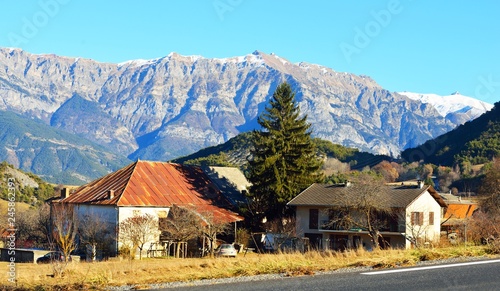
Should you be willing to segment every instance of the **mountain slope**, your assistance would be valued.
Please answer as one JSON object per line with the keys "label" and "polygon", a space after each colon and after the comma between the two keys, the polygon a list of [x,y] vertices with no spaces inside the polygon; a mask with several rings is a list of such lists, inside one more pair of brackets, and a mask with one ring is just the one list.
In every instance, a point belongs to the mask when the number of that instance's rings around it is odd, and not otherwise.
{"label": "mountain slope", "polygon": [[35,55],[16,49],[0,49],[0,109],[16,112],[24,116],[39,118],[47,124],[87,138],[118,153],[134,159],[167,160],[192,153],[203,148],[220,144],[241,133],[257,128],[256,120],[279,83],[286,81],[291,84],[302,112],[308,115],[308,121],[312,124],[313,136],[366,151],[397,156],[402,149],[413,147],[450,130],[459,124],[444,117],[431,105],[385,90],[369,77],[337,72],[322,66],[305,63],[294,64],[275,55],[256,52],[245,56],[221,59],[210,59],[197,56],[184,56],[172,53],[165,57],[152,60],[138,60],[117,64],[100,63],[90,60],[49,55]]}
{"label": "mountain slope", "polygon": [[422,160],[427,163],[432,163],[438,165],[452,166],[465,160],[474,164],[483,163],[491,160],[500,154],[500,102],[496,102],[492,110],[485,113],[474,120],[466,123],[447,133],[430,140],[419,146],[414,148],[409,148],[402,152],[402,158],[410,162]]}
{"label": "mountain slope", "polygon": [[97,141],[109,148],[113,148],[119,152],[126,153],[132,152],[138,148],[137,144],[133,142],[134,138],[130,132],[117,120],[102,110],[98,103],[86,100],[77,94],[75,94],[64,103],[55,111],[50,120],[50,125],[78,135],[90,140]]}
{"label": "mountain slope", "polygon": [[10,112],[0,111],[0,156],[0,160],[5,161],[26,171],[30,171],[40,176],[45,180],[53,183],[80,184],[106,174],[121,167],[130,161],[125,158],[106,150],[98,145],[58,129],[50,127],[40,122],[27,119]]}

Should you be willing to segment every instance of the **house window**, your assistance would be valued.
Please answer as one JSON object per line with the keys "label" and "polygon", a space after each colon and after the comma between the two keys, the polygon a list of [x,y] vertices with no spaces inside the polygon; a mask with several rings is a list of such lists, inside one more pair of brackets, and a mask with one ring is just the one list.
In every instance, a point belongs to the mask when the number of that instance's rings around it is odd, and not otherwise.
{"label": "house window", "polygon": [[309,229],[318,229],[319,212],[318,209],[309,209]]}
{"label": "house window", "polygon": [[411,224],[414,225],[423,225],[423,212],[412,212],[411,215]]}
{"label": "house window", "polygon": [[429,212],[429,225],[434,225],[434,212]]}
{"label": "house window", "polygon": [[362,246],[362,241],[361,236],[353,236],[353,245],[355,249],[361,248],[363,245]]}

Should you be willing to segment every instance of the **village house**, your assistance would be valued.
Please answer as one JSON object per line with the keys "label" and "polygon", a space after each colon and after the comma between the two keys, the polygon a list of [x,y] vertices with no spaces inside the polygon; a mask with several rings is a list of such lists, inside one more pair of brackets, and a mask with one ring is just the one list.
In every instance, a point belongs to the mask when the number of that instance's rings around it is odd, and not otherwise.
{"label": "village house", "polygon": [[447,205],[447,209],[443,216],[443,221],[441,225],[441,230],[443,234],[446,234],[450,242],[456,243],[458,238],[464,239],[466,231],[466,226],[469,220],[478,209],[479,206],[478,203],[471,200],[462,198],[461,196],[457,196],[450,194],[440,194],[445,201]]}
{"label": "village house", "polygon": [[[296,236],[308,238],[311,246],[321,249],[344,250],[344,249],[362,247],[369,249],[373,249],[373,243],[367,230],[361,227],[354,227],[347,229],[342,225],[331,223],[333,217],[341,215],[357,215],[355,209],[351,209],[346,213],[334,213],[339,205],[337,197],[342,196],[348,199],[356,197],[358,186],[354,183],[347,183],[339,185],[321,184],[313,184],[289,202],[288,205],[295,207],[296,215]],[[410,248],[415,240],[432,243],[439,240],[441,218],[446,205],[444,201],[433,188],[420,182],[416,185],[382,186],[387,188],[387,197],[381,202],[390,212],[379,219],[386,223],[379,229],[383,239],[379,241],[381,246],[390,246],[396,248]]]}
{"label": "village house", "polygon": [[[80,187],[72,192],[64,188],[60,199],[51,202],[72,206],[80,222],[84,222],[86,216],[97,217],[106,223],[106,233],[110,236],[109,255],[115,256],[122,245],[120,234],[120,223],[131,217],[140,215],[149,214],[160,220],[167,217],[172,206],[185,207],[197,212],[201,216],[208,214],[220,221],[228,223],[235,223],[243,218],[235,213],[219,189],[199,167],[190,166],[165,162],[138,161]],[[148,249],[150,244],[146,244],[143,249]],[[149,243],[158,243],[158,239]]]}

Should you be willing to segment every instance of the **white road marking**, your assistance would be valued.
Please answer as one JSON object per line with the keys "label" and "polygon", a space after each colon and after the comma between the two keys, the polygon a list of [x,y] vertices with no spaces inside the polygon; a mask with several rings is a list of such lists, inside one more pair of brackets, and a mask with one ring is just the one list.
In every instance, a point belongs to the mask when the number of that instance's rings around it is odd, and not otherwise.
{"label": "white road marking", "polygon": [[377,275],[393,273],[406,272],[417,271],[434,269],[447,268],[464,266],[473,265],[485,264],[492,263],[496,263],[500,262],[500,258],[496,260],[492,260],[482,261],[472,262],[462,263],[443,265],[431,266],[419,267],[411,268],[399,269],[395,269],[380,271],[369,272],[361,273],[363,275]]}

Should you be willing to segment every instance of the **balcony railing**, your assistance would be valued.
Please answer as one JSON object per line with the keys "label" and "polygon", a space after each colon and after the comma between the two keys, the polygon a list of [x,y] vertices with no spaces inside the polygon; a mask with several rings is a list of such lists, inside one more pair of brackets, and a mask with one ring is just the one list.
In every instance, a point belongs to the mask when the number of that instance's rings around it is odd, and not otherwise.
{"label": "balcony railing", "polygon": [[[366,229],[358,227],[350,227],[348,228],[338,223],[333,223],[328,220],[320,220],[319,230],[323,230],[344,231],[354,231],[352,232],[366,231]],[[397,232],[401,233],[405,232],[405,226],[397,223],[392,223],[388,225],[379,229],[379,231],[384,232]]]}

